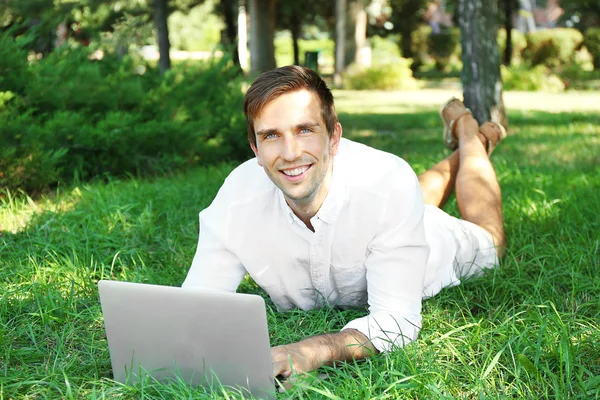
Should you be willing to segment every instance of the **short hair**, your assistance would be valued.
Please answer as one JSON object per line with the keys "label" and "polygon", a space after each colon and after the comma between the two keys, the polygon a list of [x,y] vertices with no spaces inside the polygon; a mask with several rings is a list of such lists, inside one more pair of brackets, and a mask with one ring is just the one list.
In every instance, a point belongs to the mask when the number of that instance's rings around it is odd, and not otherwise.
{"label": "short hair", "polygon": [[256,78],[247,91],[244,101],[244,113],[246,117],[248,138],[251,145],[256,146],[256,138],[254,126],[254,121],[267,104],[284,94],[303,90],[307,90],[315,94],[320,102],[321,114],[330,138],[332,136],[338,119],[335,109],[333,96],[325,81],[314,71],[303,66],[291,65],[274,69],[263,73]]}

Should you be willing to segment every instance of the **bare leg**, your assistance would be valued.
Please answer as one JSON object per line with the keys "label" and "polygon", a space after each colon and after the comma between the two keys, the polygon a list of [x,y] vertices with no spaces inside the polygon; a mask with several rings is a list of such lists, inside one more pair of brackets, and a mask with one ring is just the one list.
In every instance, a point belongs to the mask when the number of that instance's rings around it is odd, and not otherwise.
{"label": "bare leg", "polygon": [[449,156],[418,176],[420,185],[424,198],[425,204],[429,204],[441,208],[443,207],[452,193],[455,185],[456,176],[458,171],[460,158],[458,149]]}
{"label": "bare leg", "polygon": [[456,197],[461,216],[465,220],[473,223],[485,229],[492,235],[494,242],[498,249],[498,255],[502,255],[505,244],[504,228],[503,223],[501,193],[495,172],[480,138],[478,133],[478,123],[470,116],[466,116],[457,121],[456,132],[459,144],[459,166],[455,182]]}
{"label": "bare leg", "polygon": [[[441,208],[445,205],[455,187],[456,177],[459,169],[460,159],[459,150],[456,150],[449,156],[418,176],[421,189],[423,193],[425,204],[429,204]],[[479,137],[483,145],[487,143],[485,136],[479,133]]]}

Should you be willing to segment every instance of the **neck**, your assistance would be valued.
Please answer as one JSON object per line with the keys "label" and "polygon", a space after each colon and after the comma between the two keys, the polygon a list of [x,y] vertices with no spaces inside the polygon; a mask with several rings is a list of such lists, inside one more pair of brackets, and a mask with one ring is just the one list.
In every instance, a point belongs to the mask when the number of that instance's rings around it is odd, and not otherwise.
{"label": "neck", "polygon": [[333,168],[331,165],[327,174],[320,186],[318,191],[308,198],[304,199],[292,199],[285,197],[286,202],[295,214],[311,231],[315,231],[311,223],[311,218],[315,216],[324,202],[328,194],[332,177]]}
{"label": "neck", "polygon": [[286,202],[291,209],[294,213],[311,231],[315,231],[310,221],[313,216],[317,213],[321,206],[323,201],[319,203],[310,201],[297,201],[286,198]]}

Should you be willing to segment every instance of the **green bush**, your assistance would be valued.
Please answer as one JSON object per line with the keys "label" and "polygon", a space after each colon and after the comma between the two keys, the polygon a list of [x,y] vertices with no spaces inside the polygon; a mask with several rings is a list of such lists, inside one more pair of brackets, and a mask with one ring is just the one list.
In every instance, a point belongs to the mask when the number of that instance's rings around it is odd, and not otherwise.
{"label": "green bush", "polygon": [[592,57],[593,64],[595,70],[600,70],[600,28],[590,28],[586,30],[584,37],[584,45],[588,50]]}
{"label": "green bush", "polygon": [[375,64],[388,64],[396,61],[402,57],[400,49],[396,41],[390,38],[383,38],[379,36],[374,36],[369,39],[370,44],[372,53],[372,62]]}
{"label": "green bush", "polygon": [[[527,46],[527,41],[524,34],[514,28],[511,32],[511,37],[512,49],[511,60],[516,61],[521,59],[521,55],[524,50]],[[498,29],[497,41],[500,52],[500,55],[502,58],[506,47],[506,29]]]}
{"label": "green bush", "polygon": [[356,65],[349,66],[344,75],[344,84],[346,89],[357,90],[387,90],[412,89],[417,87],[417,83],[413,76],[410,66],[411,61],[400,57],[395,63],[375,65],[369,68],[362,68]]}
{"label": "green bush", "polygon": [[431,34],[431,27],[428,25],[421,25],[411,34],[413,57],[413,63],[411,67],[413,71],[417,71],[423,65],[427,64],[429,57],[430,59],[428,44],[428,39]]}
{"label": "green bush", "polygon": [[541,65],[536,66],[532,68],[526,67],[514,67],[508,68],[501,64],[501,73],[503,84],[505,90],[534,91],[561,91],[565,89],[565,85],[556,75],[552,74],[548,67]]}
{"label": "green bush", "polygon": [[585,68],[581,65],[574,63],[561,68],[559,76],[565,85],[565,89],[584,90],[600,90],[600,69],[594,70],[590,68]]}
{"label": "green bush", "polygon": [[436,68],[440,71],[447,71],[450,61],[452,57],[460,58],[460,39],[459,41],[460,34],[459,29],[445,29],[437,34],[430,33],[427,39],[427,44],[429,53],[434,59]]}
{"label": "green bush", "polygon": [[9,91],[18,93],[22,93],[29,79],[28,58],[28,52],[24,49],[27,41],[22,38],[15,40],[10,34],[0,34],[0,91]]}
{"label": "green bush", "polygon": [[526,35],[527,46],[524,52],[524,57],[534,65],[545,65],[551,68],[567,64],[573,60],[575,52],[583,42],[583,35],[578,30],[570,28],[556,28],[531,32]]}
{"label": "green bush", "polygon": [[20,188],[28,192],[40,190],[60,182],[70,182],[75,177],[86,180],[108,175],[119,176],[128,174],[149,175],[224,160],[244,160],[250,155],[245,134],[245,122],[241,108],[243,97],[240,76],[230,60],[222,59],[188,65],[179,65],[163,76],[147,65],[139,65],[129,58],[121,60],[109,55],[100,60],[91,60],[87,49],[60,49],[38,61],[29,64],[20,44],[0,36],[1,49],[0,68],[2,75],[0,88],[0,186],[12,189]]}

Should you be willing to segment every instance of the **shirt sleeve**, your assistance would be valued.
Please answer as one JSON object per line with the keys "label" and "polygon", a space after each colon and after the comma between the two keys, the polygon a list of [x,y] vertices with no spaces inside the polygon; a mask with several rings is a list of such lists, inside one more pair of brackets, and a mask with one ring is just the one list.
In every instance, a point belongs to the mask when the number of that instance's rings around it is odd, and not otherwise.
{"label": "shirt sleeve", "polygon": [[382,229],[369,246],[370,253],[365,261],[369,309],[369,315],[349,322],[343,329],[356,329],[369,338],[375,348],[383,352],[401,347],[417,339],[421,326],[421,306],[426,266],[429,254],[429,247],[426,241],[423,221],[424,207],[423,199],[417,178],[411,170],[412,178],[404,176],[404,181],[409,183],[390,188],[391,193],[384,206],[380,221]]}
{"label": "shirt sleeve", "polygon": [[[235,292],[246,272],[244,267],[236,255],[228,249],[226,247],[213,226],[212,220],[215,216],[211,214],[211,210],[206,210],[200,213],[200,231],[197,249],[190,269],[185,280],[181,287],[189,288],[191,287],[218,291]],[[220,221],[225,226],[226,221]]]}

